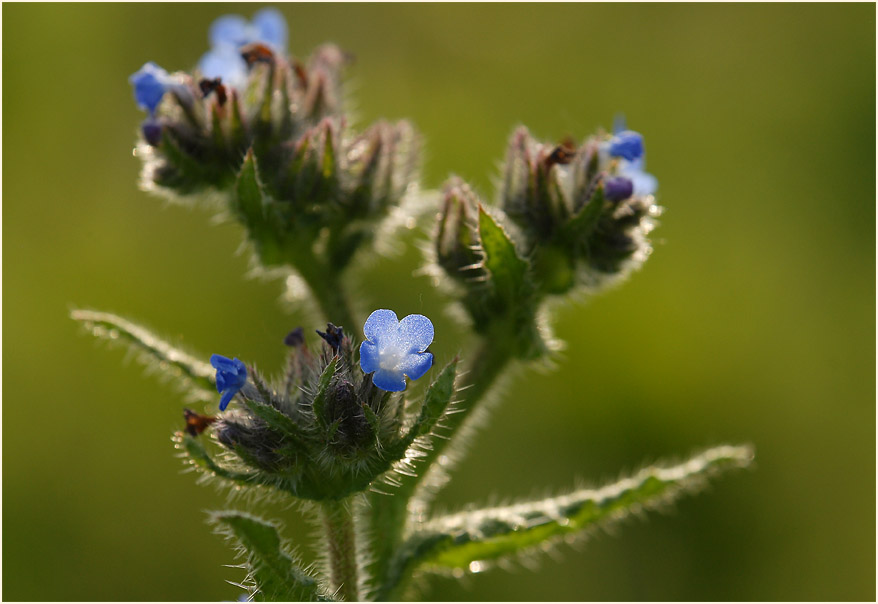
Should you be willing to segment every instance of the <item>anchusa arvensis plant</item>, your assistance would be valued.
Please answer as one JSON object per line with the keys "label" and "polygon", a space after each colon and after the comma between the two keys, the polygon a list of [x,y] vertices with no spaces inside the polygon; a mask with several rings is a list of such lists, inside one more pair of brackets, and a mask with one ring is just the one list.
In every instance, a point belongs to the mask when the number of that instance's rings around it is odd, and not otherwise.
{"label": "anchusa arvensis plant", "polygon": [[[246,598],[257,600],[399,599],[415,594],[413,579],[424,574],[476,572],[506,558],[542,551],[552,542],[581,535],[635,511],[665,503],[719,470],[747,465],[753,456],[749,447],[722,446],[704,451],[677,465],[652,465],[625,479],[596,490],[581,489],[550,498],[447,515],[433,513],[430,502],[461,453],[461,435],[471,433],[474,412],[505,376],[553,353],[546,302],[561,297],[593,295],[643,265],[651,251],[649,236],[659,214],[656,177],[646,172],[644,137],[621,122],[582,140],[540,141],[523,126],[512,132],[495,204],[488,204],[464,180],[452,176],[437,194],[423,194],[418,177],[418,136],[409,122],[379,123],[356,130],[344,114],[342,82],[348,54],[333,45],[321,46],[305,60],[289,54],[287,22],[276,9],[263,9],[251,17],[222,16],[209,28],[209,47],[192,71],[170,72],[149,62],[130,77],[137,106],[147,113],[135,151],[143,165],[141,187],[169,199],[203,200],[243,226],[257,267],[284,274],[291,295],[312,301],[326,331],[295,329],[282,338],[289,352],[275,380],[233,355],[191,356],[129,321],[107,313],[79,310],[72,313],[97,335],[129,343],[166,373],[183,381],[193,400],[205,401],[204,413],[185,408],[183,428],[172,438],[184,459],[207,479],[255,496],[238,499],[253,507],[262,495],[291,499],[317,509],[324,554],[315,566],[304,566],[283,541],[276,525],[245,509],[214,511],[209,520],[244,553]],[[360,257],[375,253],[376,239],[392,240],[396,223],[420,221],[430,199],[438,201],[424,264],[436,287],[477,335],[477,348],[450,359],[435,359],[430,347],[436,335],[430,318],[378,308],[365,317],[351,301],[347,280]]]}

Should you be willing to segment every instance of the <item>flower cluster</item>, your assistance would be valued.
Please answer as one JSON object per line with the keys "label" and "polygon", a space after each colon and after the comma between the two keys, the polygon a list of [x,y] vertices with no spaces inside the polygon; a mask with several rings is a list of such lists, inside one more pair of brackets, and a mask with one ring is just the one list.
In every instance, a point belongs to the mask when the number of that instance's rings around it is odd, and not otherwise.
{"label": "flower cluster", "polygon": [[304,62],[287,53],[287,23],[276,9],[263,9],[249,20],[233,14],[216,19],[209,32],[210,47],[192,73],[170,73],[150,62],[130,78],[137,104],[148,112],[136,154],[143,162],[142,186],[173,199],[194,194],[222,192],[228,214],[243,223],[261,266],[294,267],[314,290],[322,273],[342,271],[359,249],[372,241],[382,222],[414,191],[418,168],[418,137],[408,122],[374,124],[361,133],[352,131],[342,111],[341,73],[349,57],[333,44],[320,47]]}
{"label": "flower cluster", "polygon": [[[364,325],[365,340],[361,343],[359,363],[354,363],[354,345],[343,329],[330,323],[324,331],[316,331],[323,341],[318,352],[310,350],[301,328],[291,331],[284,340],[291,350],[283,383],[269,384],[241,361],[214,354],[209,361],[216,370],[216,389],[223,394],[218,408],[225,413],[215,417],[186,412],[187,432],[194,439],[210,426],[217,441],[235,454],[224,467],[231,473],[238,466],[257,472],[261,484],[295,492],[297,496],[314,499],[335,498],[366,487],[371,481],[405,458],[406,450],[437,421],[451,397],[450,383],[446,385],[447,395],[439,409],[426,409],[409,430],[403,430],[402,413],[407,379],[419,379],[432,367],[433,355],[426,351],[435,336],[431,321],[422,315],[410,315],[399,321],[395,313],[384,309],[374,311]],[[227,410],[228,404],[237,395],[238,405]],[[435,406],[437,397],[429,398]],[[198,446],[190,440],[189,447]]]}

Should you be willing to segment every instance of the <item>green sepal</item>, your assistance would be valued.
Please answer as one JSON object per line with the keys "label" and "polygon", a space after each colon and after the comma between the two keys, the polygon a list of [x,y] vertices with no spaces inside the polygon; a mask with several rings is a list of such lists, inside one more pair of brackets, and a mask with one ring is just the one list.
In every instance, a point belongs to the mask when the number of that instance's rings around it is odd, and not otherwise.
{"label": "green sepal", "polygon": [[459,358],[455,357],[443,370],[427,391],[419,416],[411,430],[417,436],[429,434],[447,409],[455,390],[454,385]]}
{"label": "green sepal", "polygon": [[361,406],[364,412],[364,415],[373,433],[377,438],[380,433],[381,429],[381,420],[368,404],[363,403]]}
{"label": "green sepal", "polygon": [[284,547],[277,528],[274,524],[244,512],[234,511],[211,512],[209,521],[223,534],[241,546],[246,554],[246,567],[248,571],[248,579],[255,584],[255,591],[252,596],[255,601],[331,601],[316,578],[307,573],[300,565],[297,556]]}
{"label": "green sepal", "polygon": [[271,405],[252,400],[244,399],[244,403],[251,412],[262,420],[273,429],[281,433],[292,442],[294,448],[299,451],[308,451],[307,436],[298,424],[285,414]]}
{"label": "green sepal", "polygon": [[312,403],[312,411],[317,420],[321,425],[326,426],[325,414],[326,398],[328,389],[335,372],[338,361],[338,356],[335,356],[324,369],[318,381],[318,388]]}
{"label": "green sepal", "polygon": [[207,473],[244,486],[253,486],[261,484],[260,476],[255,473],[234,471],[222,467],[213,460],[200,440],[188,434],[176,433],[174,437],[174,442],[199,469]]}
{"label": "green sepal", "polygon": [[598,222],[603,210],[605,202],[603,185],[599,185],[590,198],[579,210],[565,225],[562,235],[567,242],[575,246],[580,246],[588,240]]}
{"label": "green sepal", "polygon": [[265,222],[266,214],[266,197],[259,177],[255,155],[251,147],[245,155],[243,163],[239,171],[235,188],[234,208],[245,224],[252,230],[256,231],[261,230]]}
{"label": "green sepal", "polygon": [[509,307],[520,304],[520,298],[528,289],[528,263],[519,256],[513,243],[506,232],[480,205],[479,212],[478,230],[484,256],[483,261],[484,266],[490,274],[491,283],[496,294]]}
{"label": "green sepal", "polygon": [[404,580],[415,567],[429,569],[471,569],[474,562],[485,562],[528,551],[571,534],[606,525],[640,511],[671,502],[684,493],[693,491],[704,484],[706,479],[730,469],[746,467],[753,461],[754,453],[750,446],[720,446],[708,450],[676,465],[657,465],[649,467],[630,477],[598,489],[583,489],[563,496],[509,506],[469,511],[430,520],[404,543],[393,565],[395,577]]}
{"label": "green sepal", "polygon": [[155,335],[145,328],[111,313],[85,310],[72,310],[71,318],[82,323],[98,338],[123,342],[140,352],[145,360],[154,362],[161,371],[162,375],[171,375],[184,381],[202,400],[215,396],[215,370],[209,365],[182,351]]}

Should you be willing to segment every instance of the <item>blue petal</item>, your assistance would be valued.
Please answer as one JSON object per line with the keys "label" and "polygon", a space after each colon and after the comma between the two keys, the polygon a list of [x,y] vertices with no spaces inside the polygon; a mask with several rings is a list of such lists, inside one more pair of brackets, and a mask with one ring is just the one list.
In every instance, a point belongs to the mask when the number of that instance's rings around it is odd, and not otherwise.
{"label": "blue petal", "polygon": [[237,389],[230,389],[225,392],[222,396],[220,401],[219,408],[222,412],[225,410],[231,400],[238,391]]}
{"label": "blue petal", "polygon": [[237,366],[233,360],[218,354],[213,354],[210,358],[210,364],[215,368],[219,370],[228,371],[234,371]]}
{"label": "blue petal", "polygon": [[214,48],[203,55],[198,64],[198,69],[205,78],[213,79],[219,77],[223,83],[234,88],[243,89],[246,85],[249,74],[246,62],[240,55],[235,47],[225,45]]}
{"label": "blue petal", "polygon": [[217,371],[216,376],[216,383],[217,391],[221,392],[226,389],[228,385],[225,372],[221,371]]}
{"label": "blue petal", "polygon": [[633,194],[636,196],[642,196],[654,194],[658,186],[658,182],[656,178],[642,169],[644,162],[642,158],[633,162],[622,161],[619,170],[619,175],[624,177],[630,179],[633,184]]}
{"label": "blue petal", "polygon": [[626,118],[624,114],[620,113],[614,117],[613,128],[613,134],[618,134],[626,130],[627,130]]}
{"label": "blue petal", "polygon": [[399,371],[393,371],[385,369],[380,369],[373,374],[373,382],[375,386],[383,390],[391,392],[397,392],[405,390],[406,384],[403,373]]}
{"label": "blue petal", "polygon": [[642,196],[654,194],[658,186],[658,181],[652,174],[640,171],[642,172],[630,173],[627,175],[632,181],[634,184],[634,195]]}
{"label": "blue petal", "polygon": [[288,33],[286,21],[284,17],[277,9],[270,8],[266,8],[257,12],[252,19],[252,24],[258,32],[259,40],[266,43],[274,46],[280,50],[285,50],[287,46],[287,39]]}
{"label": "blue petal", "polygon": [[365,323],[363,328],[365,337],[374,343],[387,336],[395,336],[399,323],[397,316],[393,311],[385,309],[379,309],[370,314]]}
{"label": "blue petal", "polygon": [[246,366],[243,362],[236,358],[232,360],[234,367],[234,372],[240,379],[240,383],[242,384],[246,381],[247,373]]}
{"label": "blue petal", "polygon": [[252,41],[250,30],[250,25],[244,17],[237,15],[225,15],[215,20],[210,27],[209,32],[209,39],[212,47],[216,47],[224,45],[232,46],[236,48]]}
{"label": "blue petal", "polygon": [[360,366],[364,373],[370,373],[376,371],[380,368],[379,352],[377,346],[371,342],[365,340],[360,347]]}
{"label": "blue petal", "polygon": [[398,368],[401,371],[411,380],[415,380],[421,377],[432,367],[433,361],[433,355],[430,353],[420,353],[416,354],[408,355]]}
{"label": "blue petal", "polygon": [[170,78],[166,71],[154,63],[148,61],[140,70],[129,77],[129,83],[133,86],[135,99],[139,108],[154,114],[170,83]]}
{"label": "blue petal", "polygon": [[407,352],[423,352],[429,347],[434,338],[434,328],[431,321],[427,317],[418,314],[415,314],[404,317],[399,324],[399,338],[400,344]]}
{"label": "blue petal", "polygon": [[644,154],[642,135],[633,131],[625,131],[618,134],[611,139],[609,146],[609,154],[615,157],[622,157],[630,161],[636,160]]}

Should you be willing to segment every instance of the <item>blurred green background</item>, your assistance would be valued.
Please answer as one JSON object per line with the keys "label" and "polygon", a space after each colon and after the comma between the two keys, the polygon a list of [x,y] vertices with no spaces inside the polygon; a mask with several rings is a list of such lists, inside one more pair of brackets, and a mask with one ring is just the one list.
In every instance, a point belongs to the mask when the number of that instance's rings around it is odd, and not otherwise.
{"label": "blurred green background", "polygon": [[[624,110],[632,127],[644,133],[665,212],[651,261],[623,287],[559,310],[554,326],[569,346],[556,370],[521,372],[439,502],[441,508],[537,495],[608,480],[641,464],[725,442],[751,442],[757,447],[757,468],[732,475],[666,513],[622,524],[575,549],[563,546],[536,571],[488,572],[463,582],[432,579],[424,597],[435,600],[873,600],[875,596],[875,6],[870,4],[800,5],[308,5],[283,5],[290,24],[292,51],[302,57],[320,42],[334,41],[357,56],[350,74],[359,126],[380,118],[412,118],[424,135],[424,183],[436,188],[452,171],[469,179],[489,198],[508,134],[521,122],[542,138],[583,137]],[[280,304],[281,282],[248,280],[238,225],[212,225],[207,212],[168,205],[137,190],[139,163],[131,152],[140,120],[126,78],[149,59],[171,70],[191,68],[207,46],[206,28],[221,13],[253,14],[258,5],[4,5],[3,10],[3,537],[4,600],[233,600],[240,591],[223,580],[241,580],[230,549],[204,525],[204,510],[224,505],[215,489],[198,486],[174,456],[169,435],[181,426],[181,396],[145,373],[122,349],[97,346],[67,316],[75,305],[113,311],[140,321],[203,355],[219,351],[271,368],[282,363],[284,333],[310,319]],[[383,307],[427,314],[436,322],[438,360],[447,359],[467,341],[426,277],[413,274],[421,261],[412,235],[408,254],[369,265],[352,276],[361,289],[360,311]],[[271,508],[266,513],[285,520],[285,535],[303,545],[310,530],[295,509]]]}

